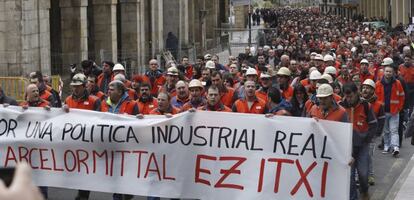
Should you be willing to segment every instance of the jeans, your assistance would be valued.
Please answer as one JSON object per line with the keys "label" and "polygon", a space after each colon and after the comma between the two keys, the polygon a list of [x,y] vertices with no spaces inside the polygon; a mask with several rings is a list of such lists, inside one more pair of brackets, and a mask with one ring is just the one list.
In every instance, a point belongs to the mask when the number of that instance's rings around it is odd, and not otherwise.
{"label": "jeans", "polygon": [[393,115],[390,113],[385,113],[385,119],[383,132],[384,142],[384,149],[394,148],[395,147],[399,147],[399,136],[398,132],[399,126],[399,114]]}
{"label": "jeans", "polygon": [[353,148],[355,161],[351,168],[351,180],[350,195],[350,199],[353,200],[358,200],[358,193],[356,184],[355,179],[355,169],[356,171],[357,169],[360,186],[359,187],[361,193],[367,193],[369,188],[368,181],[369,170],[368,166],[369,156],[369,144],[365,144],[362,146],[354,146]]}
{"label": "jeans", "polygon": [[373,158],[376,145],[376,143],[375,142],[371,142],[369,145],[369,157],[368,164],[369,172],[369,176],[374,176],[373,163]]}

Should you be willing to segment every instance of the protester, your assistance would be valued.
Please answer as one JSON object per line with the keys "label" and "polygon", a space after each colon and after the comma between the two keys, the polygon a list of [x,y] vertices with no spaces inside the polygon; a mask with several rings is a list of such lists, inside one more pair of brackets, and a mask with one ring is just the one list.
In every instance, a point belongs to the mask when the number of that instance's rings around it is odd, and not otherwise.
{"label": "protester", "polygon": [[100,74],[97,79],[97,84],[101,91],[106,94],[108,89],[108,85],[113,79],[114,78],[114,74],[112,70],[115,64],[113,62],[109,61],[103,61],[102,63],[103,69],[103,73]]}
{"label": "protester", "polygon": [[[69,109],[72,108],[88,110],[101,111],[101,102],[98,97],[89,94],[86,88],[86,85],[87,79],[85,75],[81,73],[79,73],[73,76],[70,84],[72,88],[72,94],[66,98],[65,103],[66,105],[63,107],[66,112],[69,112]],[[78,200],[89,199],[90,191],[80,190],[79,190],[75,200]]]}
{"label": "protester", "polygon": [[171,100],[171,98],[169,94],[165,92],[161,92],[158,94],[157,101],[158,106],[151,111],[150,112],[149,114],[152,115],[165,115],[168,117],[172,117],[172,115],[179,113],[179,109],[172,106],[170,102]]}
{"label": "protester", "polygon": [[143,82],[146,82],[150,84],[151,86],[151,95],[156,96],[157,96],[159,88],[163,86],[161,85],[164,85],[166,81],[164,76],[161,70],[159,69],[158,62],[156,59],[151,59],[149,62],[149,70],[145,72],[144,76],[143,77]]}
{"label": "protester", "polygon": [[250,80],[249,80],[244,83],[245,88],[245,97],[237,100],[234,104],[232,108],[232,112],[245,113],[264,114],[267,110],[266,103],[265,101],[259,98],[257,98],[256,93],[255,95],[256,89],[255,82]]}
{"label": "protester", "polygon": [[[399,80],[396,80],[394,76],[394,68],[388,64],[392,63],[386,63],[387,65],[383,64],[384,68],[384,74],[383,78],[376,83],[376,88],[375,92],[377,96],[379,101],[384,102],[385,118],[385,122],[383,131],[384,143],[384,148],[383,153],[387,153],[392,152],[393,156],[398,156],[399,152],[399,137],[398,133],[399,123],[399,113],[403,107],[405,96],[403,88]],[[388,58],[385,58],[383,62],[387,62]]]}
{"label": "protester", "polygon": [[220,91],[217,87],[213,85],[214,86],[210,86],[207,91],[207,104],[198,108],[198,110],[211,111],[227,112],[231,112],[232,110],[223,104],[220,100],[221,99],[220,95]]}
{"label": "protester", "polygon": [[177,91],[177,95],[173,97],[172,96],[171,103],[172,105],[177,108],[180,109],[184,106],[183,105],[190,101],[189,91],[188,84],[184,81],[178,81],[175,86],[175,90]]}
{"label": "protester", "polygon": [[357,186],[355,180],[355,175],[357,172],[359,183],[360,183],[359,188],[361,195],[361,199],[368,200],[369,196],[368,190],[369,186],[368,182],[369,170],[369,153],[370,143],[377,130],[377,120],[371,106],[368,102],[362,101],[359,94],[359,90],[356,84],[351,82],[352,83],[346,83],[343,88],[344,92],[344,100],[339,104],[344,107],[350,119],[349,121],[353,124],[353,128],[352,147],[353,145],[352,156],[355,160],[355,161],[351,169],[351,200],[357,200],[358,198]]}
{"label": "protester", "polygon": [[198,79],[195,79],[191,80],[188,86],[189,87],[190,95],[190,100],[183,105],[181,111],[186,111],[192,108],[195,109],[206,105],[206,100],[203,95],[204,89],[203,85],[202,85],[201,81],[197,80]]}
{"label": "protester", "polygon": [[[383,103],[379,101],[375,93],[375,88],[376,86],[374,81],[370,79],[366,79],[362,84],[361,95],[362,100],[371,104],[373,110],[376,117],[378,123],[377,128],[378,129],[374,132],[377,133],[373,136],[381,136],[384,124],[385,116]],[[370,149],[369,152],[369,163],[368,161],[369,171],[368,182],[370,185],[374,185],[375,183],[373,165],[373,155],[375,147],[375,140],[369,144]]]}

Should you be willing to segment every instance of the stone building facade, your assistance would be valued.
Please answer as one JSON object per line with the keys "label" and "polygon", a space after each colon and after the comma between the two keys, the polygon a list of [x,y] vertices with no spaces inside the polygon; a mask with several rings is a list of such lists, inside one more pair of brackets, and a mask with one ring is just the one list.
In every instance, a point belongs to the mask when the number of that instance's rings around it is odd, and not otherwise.
{"label": "stone building facade", "polygon": [[95,60],[98,64],[104,60],[109,60],[125,64],[130,72],[141,72],[149,59],[158,55],[164,48],[168,32],[172,32],[178,38],[179,44],[178,57],[185,55],[192,57],[203,54],[206,50],[216,47],[220,42],[221,34],[216,30],[228,22],[229,0],[0,0],[0,76],[23,76],[32,71],[39,70],[47,74],[58,74],[65,73],[70,64],[79,64],[81,60],[88,59]]}
{"label": "stone building facade", "polygon": [[390,25],[394,28],[397,24],[401,23],[405,25],[413,22],[410,20],[413,16],[414,8],[414,0],[360,0],[358,11],[362,14],[368,18],[375,17],[382,17],[391,21]]}

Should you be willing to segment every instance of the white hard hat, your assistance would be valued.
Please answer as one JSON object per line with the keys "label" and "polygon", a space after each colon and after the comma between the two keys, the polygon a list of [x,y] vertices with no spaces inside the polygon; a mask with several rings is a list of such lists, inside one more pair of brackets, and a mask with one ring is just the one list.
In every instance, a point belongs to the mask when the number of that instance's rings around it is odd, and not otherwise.
{"label": "white hard hat", "polygon": [[123,65],[119,63],[115,64],[112,70],[115,71],[125,71],[125,69]]}
{"label": "white hard hat", "polygon": [[369,42],[366,40],[365,40],[361,43],[364,45],[369,45]]}
{"label": "white hard hat", "polygon": [[368,32],[369,30],[369,28],[367,26],[365,29],[365,32]]}
{"label": "white hard hat", "polygon": [[260,78],[271,78],[271,75],[267,73],[262,72],[260,76]]}
{"label": "white hard hat", "polygon": [[216,67],[214,61],[213,61],[210,60],[206,62],[206,68],[211,69],[215,69]]}
{"label": "white hard hat", "polygon": [[283,50],[284,49],[282,45],[278,45],[277,48],[277,50]]}
{"label": "white hard hat", "polygon": [[332,74],[336,75],[337,73],[337,72],[336,68],[332,66],[329,66],[325,68],[324,73],[325,74]]}
{"label": "white hard hat", "polygon": [[369,64],[369,61],[366,59],[362,59],[360,62],[360,64]]}
{"label": "white hard hat", "polygon": [[324,59],[322,55],[320,54],[316,54],[314,60],[319,60],[323,61]]}
{"label": "white hard hat", "polygon": [[317,80],[321,79],[321,73],[317,70],[315,70],[311,72],[309,76],[309,79],[312,80]]}
{"label": "white hard hat", "polygon": [[328,54],[324,56],[323,61],[325,62],[330,61],[334,61],[334,59],[332,55],[330,55]]}
{"label": "white hard hat", "polygon": [[167,74],[167,75],[171,75],[178,76],[178,69],[175,67],[170,67],[169,69],[168,67]]}
{"label": "white hard hat", "polygon": [[251,68],[248,68],[246,72],[246,76],[249,75],[256,75],[257,77],[257,71],[253,68],[249,67]]}
{"label": "white hard hat", "polygon": [[278,70],[277,75],[287,76],[291,76],[291,71],[286,67],[282,67]]}
{"label": "white hard hat", "polygon": [[72,78],[70,85],[73,86],[81,85],[86,84],[87,79],[86,76],[82,73],[79,73],[75,74]]}
{"label": "white hard hat", "polygon": [[313,71],[318,69],[316,67],[312,67],[310,68],[309,69],[309,74]]}
{"label": "white hard hat", "polygon": [[328,81],[328,83],[332,83],[333,81],[333,79],[331,75],[327,74],[323,74],[322,76],[321,74],[321,79],[324,79]]}
{"label": "white hard hat", "polygon": [[197,79],[192,79],[194,80],[191,80],[188,87],[190,88],[197,87],[203,88],[203,85],[201,81]]}
{"label": "white hard hat", "polygon": [[114,80],[118,80],[122,82],[124,82],[126,79],[124,75],[122,74],[118,74],[114,76]]}
{"label": "white hard hat", "polygon": [[358,49],[356,47],[352,47],[351,50],[351,52],[354,52]]}
{"label": "white hard hat", "polygon": [[393,59],[389,57],[385,57],[387,58],[384,58],[381,64],[383,66],[385,66],[393,64]]}
{"label": "white hard hat", "polygon": [[212,54],[205,54],[204,59],[206,60],[210,60],[212,56],[210,55]]}
{"label": "white hard hat", "polygon": [[333,93],[333,89],[331,85],[327,84],[322,84],[318,87],[316,97],[327,97],[332,95]]}
{"label": "white hard hat", "polygon": [[371,79],[366,79],[363,83],[362,85],[368,85],[375,89],[376,87],[376,86],[375,82]]}

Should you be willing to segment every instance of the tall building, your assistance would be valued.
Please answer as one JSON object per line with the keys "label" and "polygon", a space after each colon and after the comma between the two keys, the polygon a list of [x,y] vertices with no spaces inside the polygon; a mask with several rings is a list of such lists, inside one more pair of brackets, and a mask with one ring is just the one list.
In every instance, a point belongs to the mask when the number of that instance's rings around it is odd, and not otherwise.
{"label": "tall building", "polygon": [[220,32],[216,31],[223,23],[227,23],[229,10],[229,0],[23,0],[0,0],[0,43],[0,76],[20,76],[36,70],[49,74],[55,74],[66,72],[69,65],[75,63],[79,64],[81,60],[91,59],[99,63],[105,60],[124,63],[130,72],[144,71],[138,67],[146,65],[149,58],[157,56],[166,46],[166,38],[170,32],[177,37],[179,45],[177,57],[188,55],[192,57],[218,45],[221,37]]}

